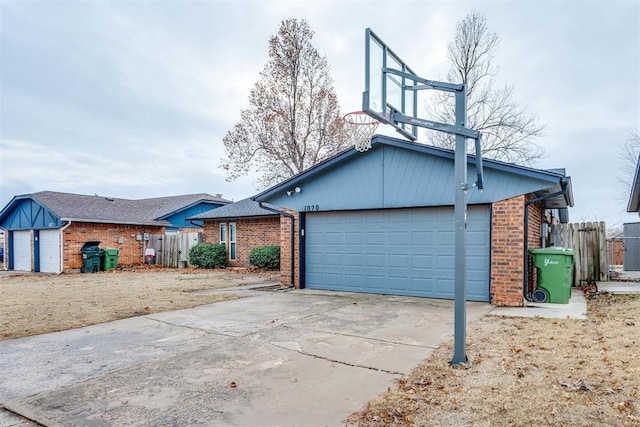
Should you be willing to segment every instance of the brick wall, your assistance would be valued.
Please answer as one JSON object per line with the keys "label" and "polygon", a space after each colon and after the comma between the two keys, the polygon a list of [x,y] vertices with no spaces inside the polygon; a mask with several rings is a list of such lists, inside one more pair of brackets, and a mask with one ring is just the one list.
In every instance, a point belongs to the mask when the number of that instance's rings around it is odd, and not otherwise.
{"label": "brick wall", "polygon": [[127,266],[143,264],[143,242],[136,240],[136,236],[144,233],[155,234],[164,234],[164,227],[143,226],[83,223],[71,222],[73,223],[63,231],[64,247],[64,271],[79,271],[83,264],[81,250],[83,245],[88,241],[100,241],[100,248],[114,248],[119,249],[118,260],[118,266]]}
{"label": "brick wall", "polygon": [[280,216],[281,250],[281,285],[287,287],[293,283],[296,288],[300,288],[300,239],[300,213],[294,211],[284,210],[294,216],[295,229],[294,230],[295,235],[293,243],[294,245],[294,272],[295,278],[291,279],[291,219],[285,216]]}
{"label": "brick wall", "polygon": [[[228,260],[230,266],[237,267],[249,267],[249,255],[251,250],[256,247],[268,245],[281,245],[280,226],[280,220],[277,216],[268,218],[255,218],[241,219],[234,221],[224,221],[227,225],[227,248],[229,248],[229,223],[235,222],[236,226],[236,260]],[[219,221],[204,221],[203,234],[203,242],[212,243],[220,243]],[[281,261],[283,259],[281,247]]]}
{"label": "brick wall", "polygon": [[[524,278],[524,214],[526,197],[523,195],[493,203],[492,208],[491,274],[491,302],[497,306],[522,306],[524,302],[523,294]],[[529,248],[540,247],[540,231],[544,211],[540,203],[535,203],[528,206],[529,224],[527,232]]]}

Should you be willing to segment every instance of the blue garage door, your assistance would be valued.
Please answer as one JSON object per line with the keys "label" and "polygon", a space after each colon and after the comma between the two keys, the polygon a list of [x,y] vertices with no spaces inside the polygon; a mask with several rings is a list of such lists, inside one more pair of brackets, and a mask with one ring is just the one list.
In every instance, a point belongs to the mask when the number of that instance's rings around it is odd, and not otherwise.
{"label": "blue garage door", "polygon": [[[335,290],[454,299],[454,212],[452,208],[421,208],[415,209],[352,211],[306,214],[306,287],[314,289]],[[490,211],[488,206],[468,206],[467,253],[467,293],[470,300],[489,301],[490,257]]]}

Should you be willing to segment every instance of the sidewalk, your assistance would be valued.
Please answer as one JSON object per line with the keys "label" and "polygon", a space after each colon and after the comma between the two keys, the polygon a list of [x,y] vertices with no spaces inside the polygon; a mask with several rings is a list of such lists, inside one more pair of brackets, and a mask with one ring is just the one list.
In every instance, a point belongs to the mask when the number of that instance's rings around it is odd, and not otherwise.
{"label": "sidewalk", "polygon": [[525,307],[496,307],[488,314],[492,315],[512,317],[533,317],[552,318],[587,319],[587,306],[583,291],[573,288],[572,290],[571,297],[568,304],[541,303],[537,303],[525,301]]}

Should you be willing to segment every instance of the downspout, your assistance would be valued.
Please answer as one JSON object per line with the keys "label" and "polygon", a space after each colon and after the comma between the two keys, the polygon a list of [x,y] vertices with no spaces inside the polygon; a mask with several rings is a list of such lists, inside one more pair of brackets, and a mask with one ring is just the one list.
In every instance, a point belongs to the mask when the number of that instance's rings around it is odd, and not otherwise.
{"label": "downspout", "polygon": [[295,288],[295,250],[294,246],[295,240],[295,219],[294,215],[287,212],[265,206],[264,206],[262,202],[258,202],[260,208],[288,217],[291,221],[290,242],[290,271],[291,283],[289,284],[289,288]]}
{"label": "downspout", "polygon": [[524,225],[524,259],[523,292],[523,296],[528,302],[532,302],[532,300],[528,293],[527,278],[528,280],[528,233],[529,213],[528,209],[531,204],[549,199],[557,196],[564,195],[568,190],[568,186],[565,178],[560,180],[561,189],[560,191],[536,198],[530,200],[525,202]]}
{"label": "downspout", "polygon": [[68,220],[68,223],[63,226],[60,230],[60,242],[62,243],[61,248],[61,254],[60,261],[61,263],[60,268],[61,266],[60,272],[62,273],[64,270],[64,231],[72,224],[72,220]]}

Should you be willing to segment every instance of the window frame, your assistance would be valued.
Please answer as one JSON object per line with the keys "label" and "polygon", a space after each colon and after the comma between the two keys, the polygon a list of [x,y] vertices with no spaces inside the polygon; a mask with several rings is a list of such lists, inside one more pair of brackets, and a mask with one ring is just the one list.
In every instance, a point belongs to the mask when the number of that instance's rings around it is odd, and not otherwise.
{"label": "window frame", "polygon": [[228,235],[229,241],[229,245],[228,252],[229,260],[237,260],[237,227],[236,222],[229,222],[228,227],[229,232]]}

